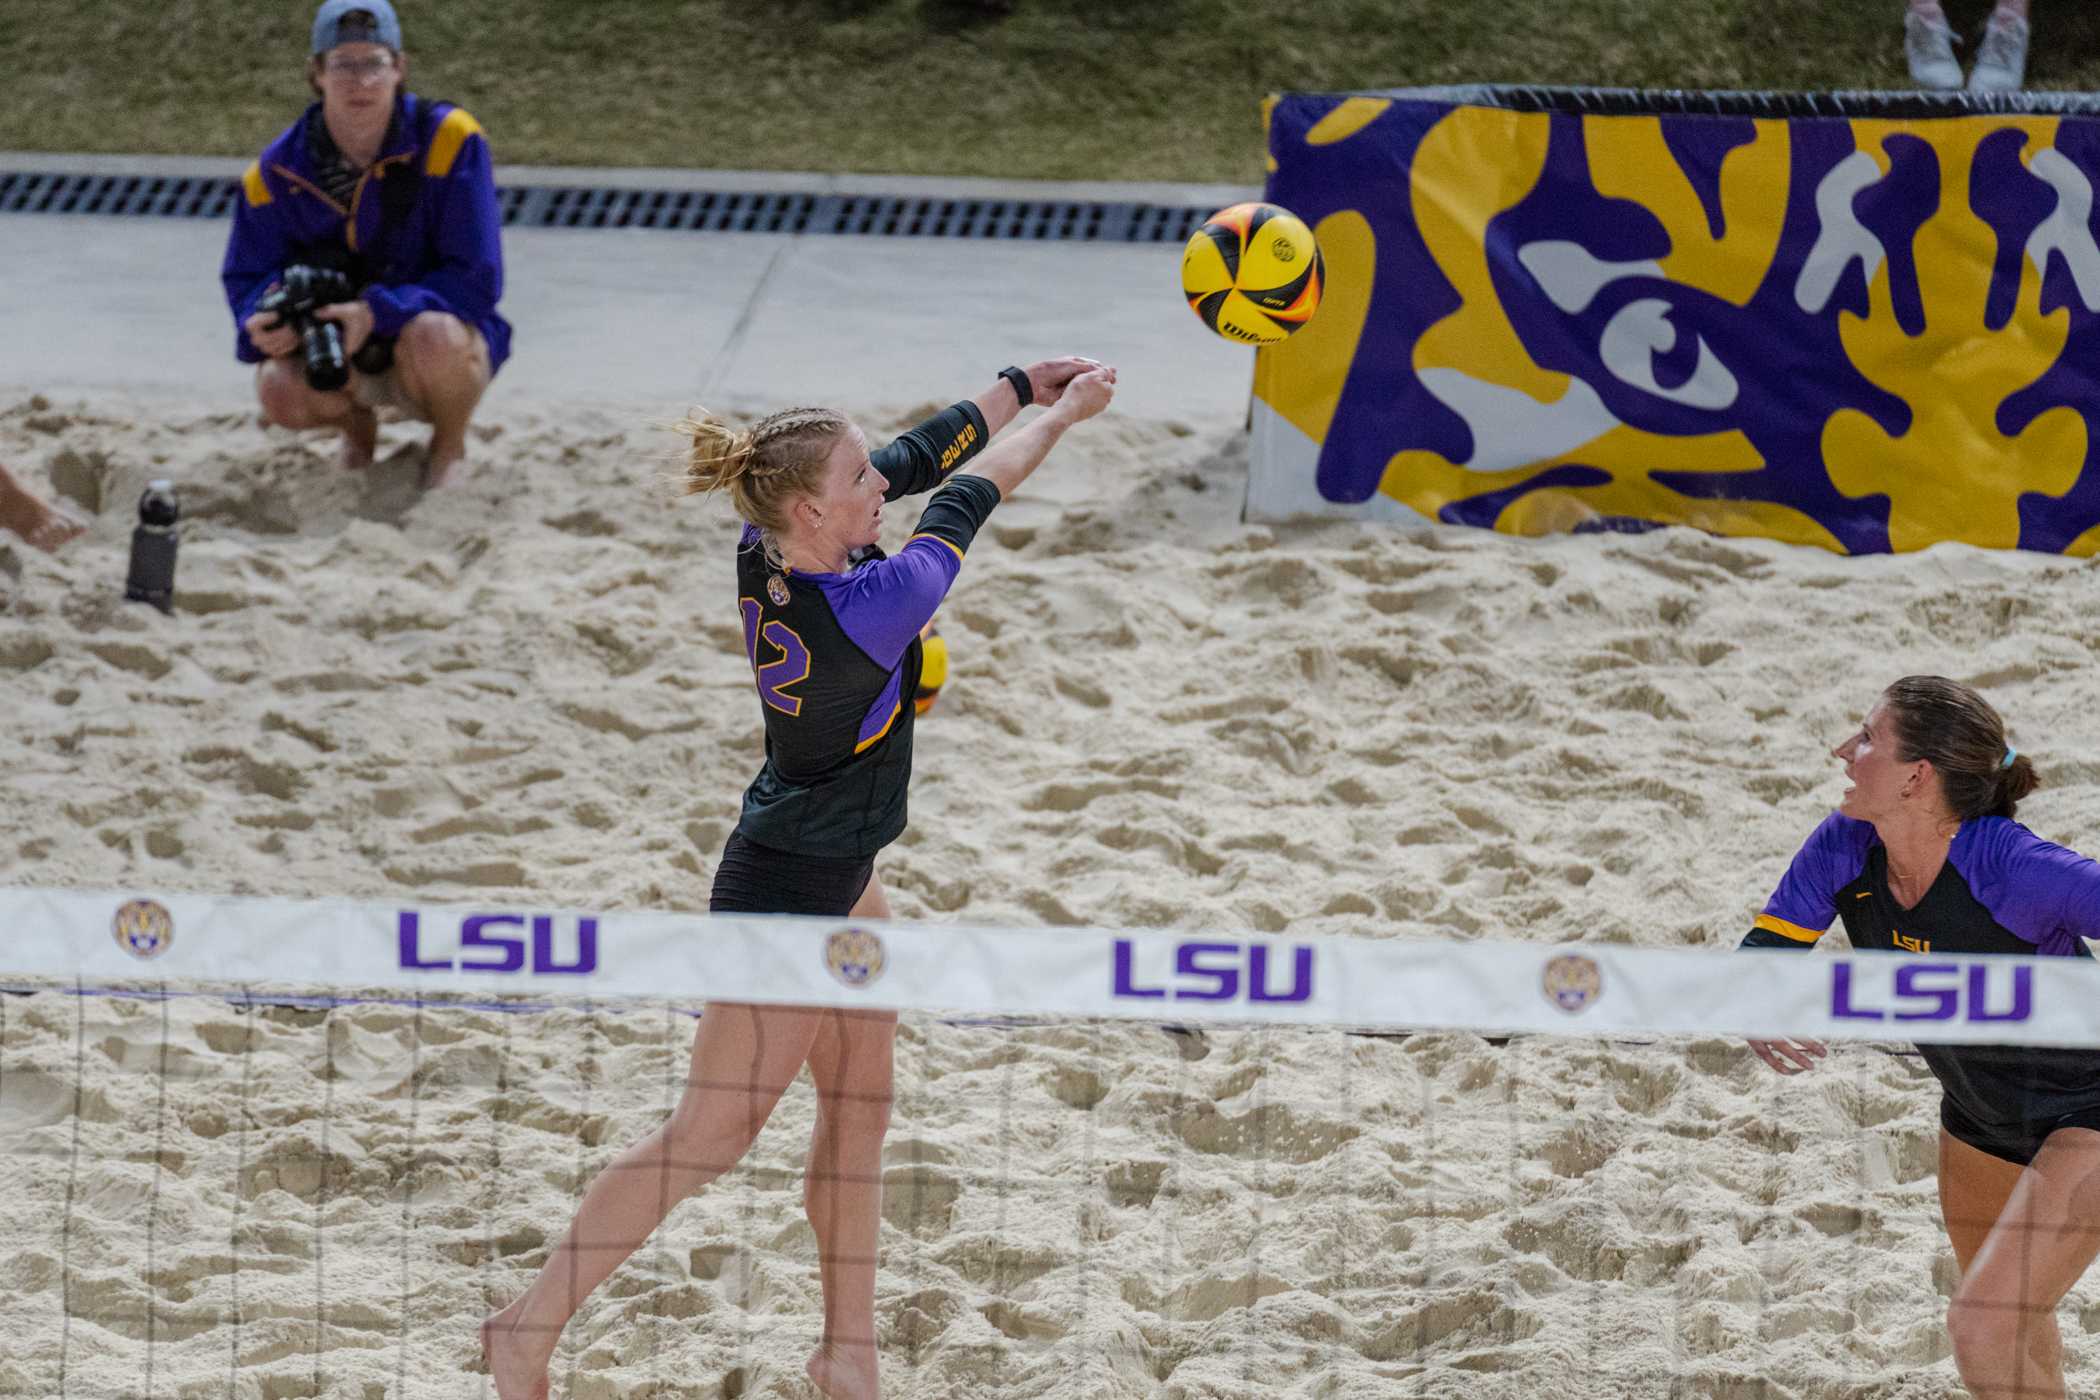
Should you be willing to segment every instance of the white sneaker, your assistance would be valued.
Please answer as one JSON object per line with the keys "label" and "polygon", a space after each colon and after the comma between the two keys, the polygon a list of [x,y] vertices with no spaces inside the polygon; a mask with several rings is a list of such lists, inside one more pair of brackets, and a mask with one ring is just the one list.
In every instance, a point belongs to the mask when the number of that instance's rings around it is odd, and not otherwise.
{"label": "white sneaker", "polygon": [[1977,60],[1968,82],[1970,92],[2015,92],[2023,87],[2030,28],[2028,20],[1999,9],[1993,13],[1979,45]]}
{"label": "white sneaker", "polygon": [[1921,90],[1958,91],[1963,87],[1963,73],[1953,51],[1953,45],[1960,42],[1943,20],[1929,19],[1915,11],[1907,11],[1905,22],[1905,51],[1911,77]]}

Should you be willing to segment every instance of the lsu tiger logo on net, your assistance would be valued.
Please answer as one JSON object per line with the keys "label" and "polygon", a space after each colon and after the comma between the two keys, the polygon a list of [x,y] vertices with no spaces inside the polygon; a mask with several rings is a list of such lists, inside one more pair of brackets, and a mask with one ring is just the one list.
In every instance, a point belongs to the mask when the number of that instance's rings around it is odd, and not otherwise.
{"label": "lsu tiger logo on net", "polygon": [[829,934],[824,944],[823,957],[827,971],[844,986],[857,989],[871,985],[880,978],[886,966],[886,949],[880,936],[871,929],[848,928]]}
{"label": "lsu tiger logo on net", "polygon": [[112,934],[118,946],[134,958],[148,960],[164,955],[172,945],[176,933],[171,913],[164,906],[150,899],[128,901],[118,908],[112,920]]}
{"label": "lsu tiger logo on net", "polygon": [[1603,984],[1601,969],[1595,960],[1585,955],[1569,953],[1555,956],[1546,963],[1542,972],[1541,987],[1546,998],[1561,1010],[1572,1014],[1584,1010],[1601,995]]}

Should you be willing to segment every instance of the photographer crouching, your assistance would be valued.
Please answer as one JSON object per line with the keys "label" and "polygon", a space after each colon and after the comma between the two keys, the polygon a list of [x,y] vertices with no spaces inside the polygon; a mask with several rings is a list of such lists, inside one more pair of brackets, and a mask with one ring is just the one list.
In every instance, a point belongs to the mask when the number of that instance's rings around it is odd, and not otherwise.
{"label": "photographer crouching", "polygon": [[487,142],[476,119],[458,106],[419,98],[403,88],[407,69],[399,22],[389,0],[325,0],[314,19],[308,81],[320,97],[247,168],[221,275],[237,326],[237,358],[257,365],[256,388],[265,418],[285,428],[340,428],[345,466],[360,469],[373,461],[380,409],[391,407],[432,426],[424,485],[446,485],[464,459],[471,412],[510,350],[510,325],[495,312],[503,281],[498,209]]}

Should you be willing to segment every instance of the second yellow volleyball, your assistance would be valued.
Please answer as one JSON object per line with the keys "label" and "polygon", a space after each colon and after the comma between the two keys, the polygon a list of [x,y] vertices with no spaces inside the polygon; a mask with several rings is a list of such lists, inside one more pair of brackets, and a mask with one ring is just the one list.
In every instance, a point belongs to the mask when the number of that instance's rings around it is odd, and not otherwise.
{"label": "second yellow volleyball", "polygon": [[1303,221],[1278,205],[1247,201],[1218,211],[1189,238],[1182,261],[1182,290],[1192,310],[1213,332],[1239,343],[1260,346],[1278,344],[1306,323],[1317,309],[1324,286],[1324,263],[1312,231]]}
{"label": "second yellow volleyball", "polygon": [[930,620],[921,631],[923,654],[921,672],[913,698],[914,711],[921,716],[928,713],[935,704],[948,677],[949,661],[947,642],[940,635],[935,624]]}

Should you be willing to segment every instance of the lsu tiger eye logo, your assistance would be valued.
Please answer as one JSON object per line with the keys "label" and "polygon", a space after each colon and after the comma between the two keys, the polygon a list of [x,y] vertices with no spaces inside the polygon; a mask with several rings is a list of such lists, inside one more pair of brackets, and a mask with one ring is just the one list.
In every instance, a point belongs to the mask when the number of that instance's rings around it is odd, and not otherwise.
{"label": "lsu tiger eye logo", "polygon": [[880,936],[871,930],[849,928],[830,934],[824,946],[824,961],[831,974],[844,985],[854,988],[866,987],[879,979],[886,966],[886,951]]}
{"label": "lsu tiger eye logo", "polygon": [[136,900],[125,903],[117,910],[112,921],[112,934],[119,947],[136,958],[143,960],[155,958],[166,952],[172,944],[174,933],[172,916],[161,904],[151,900]]}
{"label": "lsu tiger eye logo", "polygon": [[1584,1009],[1602,993],[1602,979],[1600,966],[1590,957],[1573,953],[1557,955],[1548,961],[1543,969],[1541,989],[1546,998],[1564,1012],[1575,1013]]}
{"label": "lsu tiger eye logo", "polygon": [[776,606],[786,607],[790,600],[790,591],[784,578],[779,575],[770,576],[766,586],[768,595]]}

